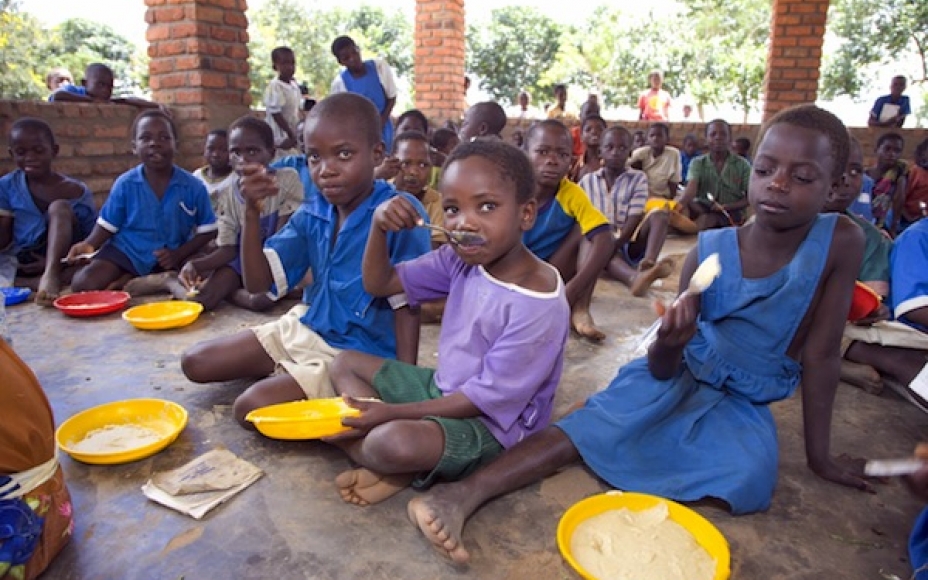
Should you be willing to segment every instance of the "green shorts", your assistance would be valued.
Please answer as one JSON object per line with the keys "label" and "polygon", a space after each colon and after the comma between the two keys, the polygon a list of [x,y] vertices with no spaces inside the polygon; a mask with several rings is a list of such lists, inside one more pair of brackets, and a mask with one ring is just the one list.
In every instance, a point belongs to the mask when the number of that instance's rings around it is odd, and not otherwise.
{"label": "green shorts", "polygon": [[[430,472],[419,475],[412,485],[417,488],[428,487],[437,480],[453,481],[464,477],[490,461],[504,449],[483,423],[477,418],[461,419],[429,416],[424,418],[438,423],[444,434],[444,449],[438,464]],[[388,359],[374,376],[372,385],[384,402],[396,404],[426,401],[444,396],[434,381],[435,370]]]}

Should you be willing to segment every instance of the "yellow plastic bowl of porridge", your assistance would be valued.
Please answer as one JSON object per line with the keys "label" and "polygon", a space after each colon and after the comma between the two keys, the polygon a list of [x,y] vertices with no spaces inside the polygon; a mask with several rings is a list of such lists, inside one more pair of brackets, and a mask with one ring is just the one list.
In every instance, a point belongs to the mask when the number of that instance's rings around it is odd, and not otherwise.
{"label": "yellow plastic bowl of porridge", "polygon": [[360,415],[360,411],[350,406],[340,397],[305,400],[277,404],[253,410],[247,414],[245,419],[253,424],[259,432],[270,438],[289,440],[309,440],[332,436],[350,429],[342,425],[342,419],[346,417],[355,417]]}
{"label": "yellow plastic bowl of porridge", "polygon": [[164,449],[176,439],[185,427],[188,419],[187,411],[180,404],[160,399],[131,399],[108,403],[82,411],[62,423],[56,431],[56,440],[60,448],[76,460],[91,464],[121,464],[148,457]]}
{"label": "yellow plastic bowl of porridge", "polygon": [[[571,506],[560,519],[557,531],[557,543],[562,556],[580,577],[589,580],[598,580],[598,577],[587,570],[578,562],[575,552],[574,535],[580,525],[607,512],[620,510],[624,508],[632,512],[643,512],[654,509],[664,504],[667,511],[667,519],[683,527],[715,562],[715,571],[712,580],[727,580],[730,575],[730,554],[727,541],[715,526],[696,512],[678,503],[653,495],[637,493],[609,492],[589,497]],[[634,546],[626,546],[629,550],[634,551]]]}
{"label": "yellow plastic bowl of porridge", "polygon": [[203,309],[203,305],[192,301],[173,300],[169,301],[153,302],[133,307],[123,313],[122,318],[140,330],[160,330],[177,328],[189,325],[196,321]]}

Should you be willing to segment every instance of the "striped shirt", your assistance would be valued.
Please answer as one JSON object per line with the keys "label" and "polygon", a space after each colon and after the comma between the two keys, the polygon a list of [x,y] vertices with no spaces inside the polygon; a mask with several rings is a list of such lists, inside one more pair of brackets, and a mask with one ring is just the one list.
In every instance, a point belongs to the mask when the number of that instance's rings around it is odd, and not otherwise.
{"label": "striped shirt", "polygon": [[644,171],[628,168],[618,176],[610,191],[608,188],[605,174],[606,169],[602,168],[583,177],[579,185],[589,196],[594,206],[602,212],[609,220],[615,232],[620,232],[629,219],[644,213],[645,204],[648,198],[648,180]]}

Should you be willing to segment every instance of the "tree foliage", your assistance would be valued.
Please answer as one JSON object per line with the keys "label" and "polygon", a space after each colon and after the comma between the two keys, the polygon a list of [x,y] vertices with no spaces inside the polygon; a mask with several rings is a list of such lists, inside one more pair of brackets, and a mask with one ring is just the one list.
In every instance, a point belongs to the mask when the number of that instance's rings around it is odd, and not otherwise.
{"label": "tree foliage", "polygon": [[11,99],[29,99],[41,97],[45,92],[44,83],[34,69],[35,47],[34,40],[42,37],[41,27],[36,19],[19,11],[18,1],[13,0],[0,0],[0,52],[3,56],[0,60],[0,98]]}

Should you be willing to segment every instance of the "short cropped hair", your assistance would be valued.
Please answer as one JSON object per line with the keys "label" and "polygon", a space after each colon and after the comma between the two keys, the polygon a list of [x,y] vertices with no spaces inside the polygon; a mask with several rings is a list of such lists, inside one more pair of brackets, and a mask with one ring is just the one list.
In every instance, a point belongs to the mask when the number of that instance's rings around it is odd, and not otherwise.
{"label": "short cropped hair", "polygon": [[164,120],[168,125],[175,140],[178,140],[178,132],[174,121],[165,113],[159,109],[146,109],[136,116],[131,126],[130,133],[131,139],[135,141],[138,127],[144,119],[151,118],[158,118]]}
{"label": "short cropped hair", "polygon": [[762,141],[769,130],[779,124],[788,124],[815,131],[826,137],[830,144],[833,164],[831,177],[835,180],[840,179],[845,171],[849,154],[850,142],[847,128],[839,118],[830,112],[812,104],[802,104],[782,110],[776,114],[762,126],[758,141]]}
{"label": "short cropped hair", "polygon": [[554,119],[546,119],[531,125],[526,132],[524,137],[525,143],[525,147],[531,141],[538,132],[545,128],[549,128],[561,131],[572,141],[570,131],[565,124],[558,120]]}
{"label": "short cropped hair", "polygon": [[624,127],[620,125],[614,125],[606,128],[602,135],[603,140],[607,134],[612,133],[616,133],[622,135],[627,142],[630,147],[632,140],[632,134],[629,130]]}
{"label": "short cropped hair", "polygon": [[454,149],[449,155],[443,167],[443,175],[453,163],[472,157],[479,157],[485,159],[495,166],[502,178],[515,184],[517,203],[526,203],[534,197],[535,187],[535,176],[531,163],[525,154],[519,149],[509,144],[499,140],[477,140],[471,142],[463,143]]}
{"label": "short cropped hair", "polygon": [[914,156],[917,162],[919,157],[923,155],[928,152],[928,137],[926,139],[919,143],[916,147],[914,151]]}
{"label": "short cropped hair", "polygon": [[211,130],[207,135],[207,139],[212,136],[228,139],[228,133],[226,129],[220,128]]}
{"label": "short cropped hair", "polygon": [[228,131],[231,132],[236,130],[249,131],[253,132],[259,137],[266,148],[273,153],[276,149],[273,132],[269,124],[262,120],[249,115],[245,115],[237,119],[230,125]]}
{"label": "short cropped hair", "polygon": [[[685,144],[689,142],[697,142],[698,144],[698,138],[695,134],[691,133],[687,133],[683,138],[681,143]],[[708,125],[706,126],[707,130],[708,130]]]}
{"label": "short cropped hair", "polygon": [[425,130],[425,134],[428,134],[429,122],[424,113],[417,109],[410,109],[401,114],[397,119],[396,125],[397,127],[402,124],[405,119],[412,118],[420,122]]}
{"label": "short cropped hair", "polygon": [[608,126],[606,122],[600,115],[596,114],[592,114],[585,117],[582,121],[581,126],[581,131],[590,121],[597,121],[601,123],[604,127]]}
{"label": "short cropped hair", "polygon": [[504,110],[501,105],[494,101],[485,101],[473,105],[474,118],[486,124],[490,133],[496,134],[500,134],[505,127],[507,122],[507,118]]}
{"label": "short cropped hair", "polygon": [[97,62],[89,64],[85,69],[84,74],[84,80],[90,77],[94,74],[105,73],[110,75],[111,77],[114,76],[113,70],[105,64]]}
{"label": "short cropped hair", "polygon": [[9,139],[12,142],[13,133],[25,131],[36,131],[45,137],[52,146],[56,145],[56,138],[50,125],[45,121],[41,119],[32,117],[22,117],[14,122],[10,128]]}
{"label": "short cropped hair", "polygon": [[897,140],[904,145],[904,139],[901,134],[894,132],[888,132],[879,136],[877,140],[875,145],[875,149],[877,149],[885,142],[891,140]]}
{"label": "short cropped hair", "polygon": [[439,128],[434,131],[431,138],[431,144],[435,149],[443,150],[453,139],[457,137],[456,133],[450,129],[444,128]]}
{"label": "short cropped hair", "polygon": [[665,136],[669,138],[670,132],[670,128],[666,123],[660,122],[656,122],[651,124],[648,130],[649,131],[656,128],[662,130]]}
{"label": "short cropped hair", "polygon": [[350,47],[357,46],[355,42],[351,37],[343,35],[336,38],[333,42],[331,46],[331,51],[334,56],[338,57],[338,53],[342,50]]}
{"label": "short cropped hair", "polygon": [[290,55],[294,55],[294,51],[290,47],[284,46],[278,46],[271,51],[271,57],[272,63],[278,63],[283,56],[288,54]]}
{"label": "short cropped hair", "polygon": [[368,98],[355,93],[345,92],[330,95],[322,100],[307,114],[306,123],[312,121],[329,120],[342,125],[351,125],[363,131],[370,145],[382,143],[382,124],[380,115],[375,105]]}
{"label": "short cropped hair", "polygon": [[725,120],[721,118],[716,118],[711,120],[706,124],[705,129],[706,134],[708,135],[708,131],[710,126],[714,124],[722,124],[726,126],[730,135],[732,131],[730,123]]}
{"label": "short cropped hair", "polygon": [[424,143],[428,148],[430,144],[427,137],[419,131],[411,130],[409,131],[405,131],[394,137],[392,149],[395,152],[401,142],[408,141],[418,141]]}

